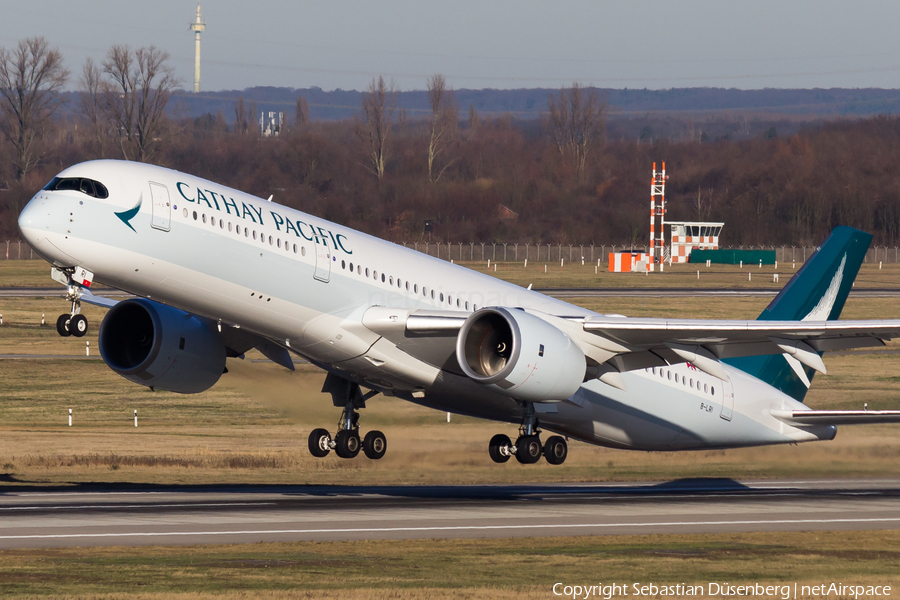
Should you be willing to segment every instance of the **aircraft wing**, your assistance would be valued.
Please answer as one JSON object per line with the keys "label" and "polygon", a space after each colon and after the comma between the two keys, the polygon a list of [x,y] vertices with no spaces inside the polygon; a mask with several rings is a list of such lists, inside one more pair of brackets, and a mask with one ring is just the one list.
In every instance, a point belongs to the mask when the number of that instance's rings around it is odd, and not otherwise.
{"label": "aircraft wing", "polygon": [[815,425],[842,425],[888,423],[900,423],[900,411],[894,410],[804,410],[795,411],[783,410],[771,410],[771,415],[792,426]]}
{"label": "aircraft wing", "polygon": [[[900,320],[760,321],[631,318],[618,316],[560,317],[531,310],[526,311],[558,327],[579,345],[596,371],[595,376],[619,388],[618,373],[633,370],[687,362],[720,379],[726,379],[727,375],[719,359],[761,355],[785,354],[805,365],[824,373],[826,369],[820,355],[824,351],[880,346],[886,341],[900,336]],[[406,352],[440,368],[455,371],[459,369],[454,352],[457,334],[469,315],[461,312],[372,307],[362,321],[367,328],[386,337]]]}
{"label": "aircraft wing", "polygon": [[786,354],[817,371],[826,372],[819,353],[827,351],[885,345],[885,341],[900,336],[900,320],[768,321],[707,320],[630,318],[611,316],[598,316],[582,319],[583,330],[600,338],[599,346],[615,354],[607,359],[619,371],[686,361],[716,377],[725,378],[719,359],[759,355]]}
{"label": "aircraft wing", "polygon": [[107,308],[110,308],[116,305],[120,301],[109,298],[95,295],[87,288],[81,288],[80,293],[80,301],[90,304]]}

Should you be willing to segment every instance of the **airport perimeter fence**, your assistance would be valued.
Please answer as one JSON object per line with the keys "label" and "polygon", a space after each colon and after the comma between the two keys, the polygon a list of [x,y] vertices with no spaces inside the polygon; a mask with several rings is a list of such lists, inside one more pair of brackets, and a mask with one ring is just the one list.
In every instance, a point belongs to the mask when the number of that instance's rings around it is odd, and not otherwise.
{"label": "airport perimeter fence", "polygon": [[[565,263],[578,262],[584,260],[585,264],[595,264],[599,259],[601,266],[607,262],[609,253],[619,251],[636,251],[647,252],[648,248],[618,245],[531,244],[487,243],[403,242],[402,246],[449,261],[460,261],[523,262],[527,260],[538,262],[557,263],[561,261]],[[803,263],[816,247],[788,246],[723,246],[722,249],[739,249],[776,250],[776,261],[783,263]],[[870,248],[865,259],[865,263],[876,263],[895,264],[900,263],[900,248],[883,246]],[[5,240],[4,260],[39,259],[29,245],[21,240]]]}
{"label": "airport perimeter fence", "polygon": [[[499,262],[523,262],[527,260],[535,262],[560,263],[585,262],[585,264],[595,264],[600,261],[601,266],[607,263],[609,252],[648,252],[648,246],[612,245],[537,244],[483,243],[409,242],[403,242],[403,246],[441,259],[462,262],[486,261]],[[790,246],[722,246],[721,249],[759,250],[775,250],[778,263],[794,263],[801,264],[815,251],[816,247]],[[888,264],[900,263],[900,247],[883,247],[870,247],[865,260],[866,264],[882,262]]]}

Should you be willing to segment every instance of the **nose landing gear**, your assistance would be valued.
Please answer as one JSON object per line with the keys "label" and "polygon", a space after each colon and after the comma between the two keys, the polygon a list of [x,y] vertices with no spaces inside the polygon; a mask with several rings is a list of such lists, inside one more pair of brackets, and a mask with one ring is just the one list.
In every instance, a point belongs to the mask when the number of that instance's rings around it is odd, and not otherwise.
{"label": "nose landing gear", "polygon": [[538,462],[542,455],[551,465],[561,465],[567,457],[567,443],[565,439],[559,436],[550,436],[542,446],[540,439],[540,433],[532,402],[526,402],[524,406],[523,422],[520,428],[520,434],[514,446],[508,436],[502,434],[498,434],[492,437],[489,443],[489,454],[492,460],[497,463],[506,463],[513,455],[521,464],[533,464]]}
{"label": "nose landing gear", "polygon": [[361,441],[359,431],[359,419],[358,408],[365,408],[365,401],[378,393],[375,389],[363,395],[358,384],[346,380],[329,373],[322,391],[331,393],[335,405],[344,407],[338,426],[338,430],[333,438],[326,429],[318,428],[311,432],[308,442],[309,451],[314,457],[323,458],[332,450],[341,458],[355,458],[361,450],[368,459],[377,460],[383,457],[387,449],[387,439],[381,431],[369,431]]}
{"label": "nose landing gear", "polygon": [[51,272],[51,276],[54,280],[64,283],[67,287],[65,299],[71,303],[71,309],[69,314],[60,314],[56,322],[57,331],[61,337],[73,336],[82,337],[88,332],[88,320],[84,315],[80,314],[83,291],[82,284],[76,280],[76,270],[82,281],[88,285],[94,275],[83,269],[68,269],[64,270],[55,268]]}

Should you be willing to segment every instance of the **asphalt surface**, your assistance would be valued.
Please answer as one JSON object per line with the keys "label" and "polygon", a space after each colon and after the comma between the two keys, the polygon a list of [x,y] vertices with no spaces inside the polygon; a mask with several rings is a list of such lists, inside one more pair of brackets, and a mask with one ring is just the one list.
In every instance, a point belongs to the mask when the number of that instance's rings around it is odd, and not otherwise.
{"label": "asphalt surface", "polygon": [[[689,287],[687,288],[535,288],[535,291],[557,298],[594,297],[702,297],[707,296],[726,297],[774,297],[782,288],[703,288]],[[0,288],[0,297],[62,297],[66,291],[61,287],[45,288],[8,288]],[[850,295],[858,298],[896,297],[900,296],[900,288],[863,288],[851,290]],[[133,297],[129,293],[118,290],[106,289],[96,289],[92,290],[96,295],[119,299]]]}
{"label": "asphalt surface", "polygon": [[19,487],[12,477],[0,478],[0,548],[246,543],[260,542],[440,538],[499,538],[545,536],[716,533],[771,531],[900,529],[900,480],[816,481],[772,481],[742,482],[726,479],[699,479],[643,484],[439,486],[169,486],[85,485],[62,488]]}

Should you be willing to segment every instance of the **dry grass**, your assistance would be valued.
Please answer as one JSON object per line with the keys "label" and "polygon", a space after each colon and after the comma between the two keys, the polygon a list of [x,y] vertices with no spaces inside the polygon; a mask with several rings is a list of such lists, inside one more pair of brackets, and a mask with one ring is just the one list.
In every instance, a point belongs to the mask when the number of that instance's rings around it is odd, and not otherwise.
{"label": "dry grass", "polygon": [[217,546],[55,549],[0,551],[0,594],[7,598],[24,596],[98,598],[228,598],[479,598],[550,597],[555,582],[574,584],[622,583],[707,585],[711,583],[790,585],[796,583],[817,584],[835,582],[900,586],[896,565],[900,559],[900,531],[845,532],[618,536],[497,540],[430,540],[317,543],[269,543]]}
{"label": "dry grass", "polygon": [[[212,390],[192,396],[149,391],[114,374],[97,358],[95,335],[103,310],[86,307],[93,328],[87,339],[59,338],[50,323],[40,328],[40,314],[55,316],[63,303],[57,298],[0,299],[5,324],[0,329],[0,354],[43,354],[83,356],[85,339],[92,341],[92,359],[0,359],[0,465],[10,484],[103,481],[162,483],[377,483],[381,484],[588,481],[655,479],[707,476],[728,477],[864,476],[900,474],[900,446],[896,426],[844,427],[834,442],[807,445],[690,453],[647,453],[612,450],[574,443],[565,466],[492,464],[485,451],[486,441],[496,432],[514,433],[516,426],[454,416],[448,425],[445,414],[390,398],[376,397],[362,413],[364,429],[380,428],[388,435],[389,451],[382,461],[326,459],[314,460],[306,451],[306,436],[315,426],[333,429],[340,413],[320,391],[324,374],[306,365],[292,373],[266,362],[252,362],[260,356],[251,352],[246,360],[229,359],[229,372]],[[807,402],[815,408],[900,408],[900,378],[894,376],[897,360],[893,345],[882,352],[827,354],[828,377],[817,376]],[[755,318],[769,299],[667,298],[588,298],[575,301],[602,312],[646,316]],[[847,319],[900,316],[900,302],[892,298],[850,299],[844,312]],[[67,409],[74,409],[74,427],[66,427]],[[134,409],[138,409],[140,426],[133,428]]]}

